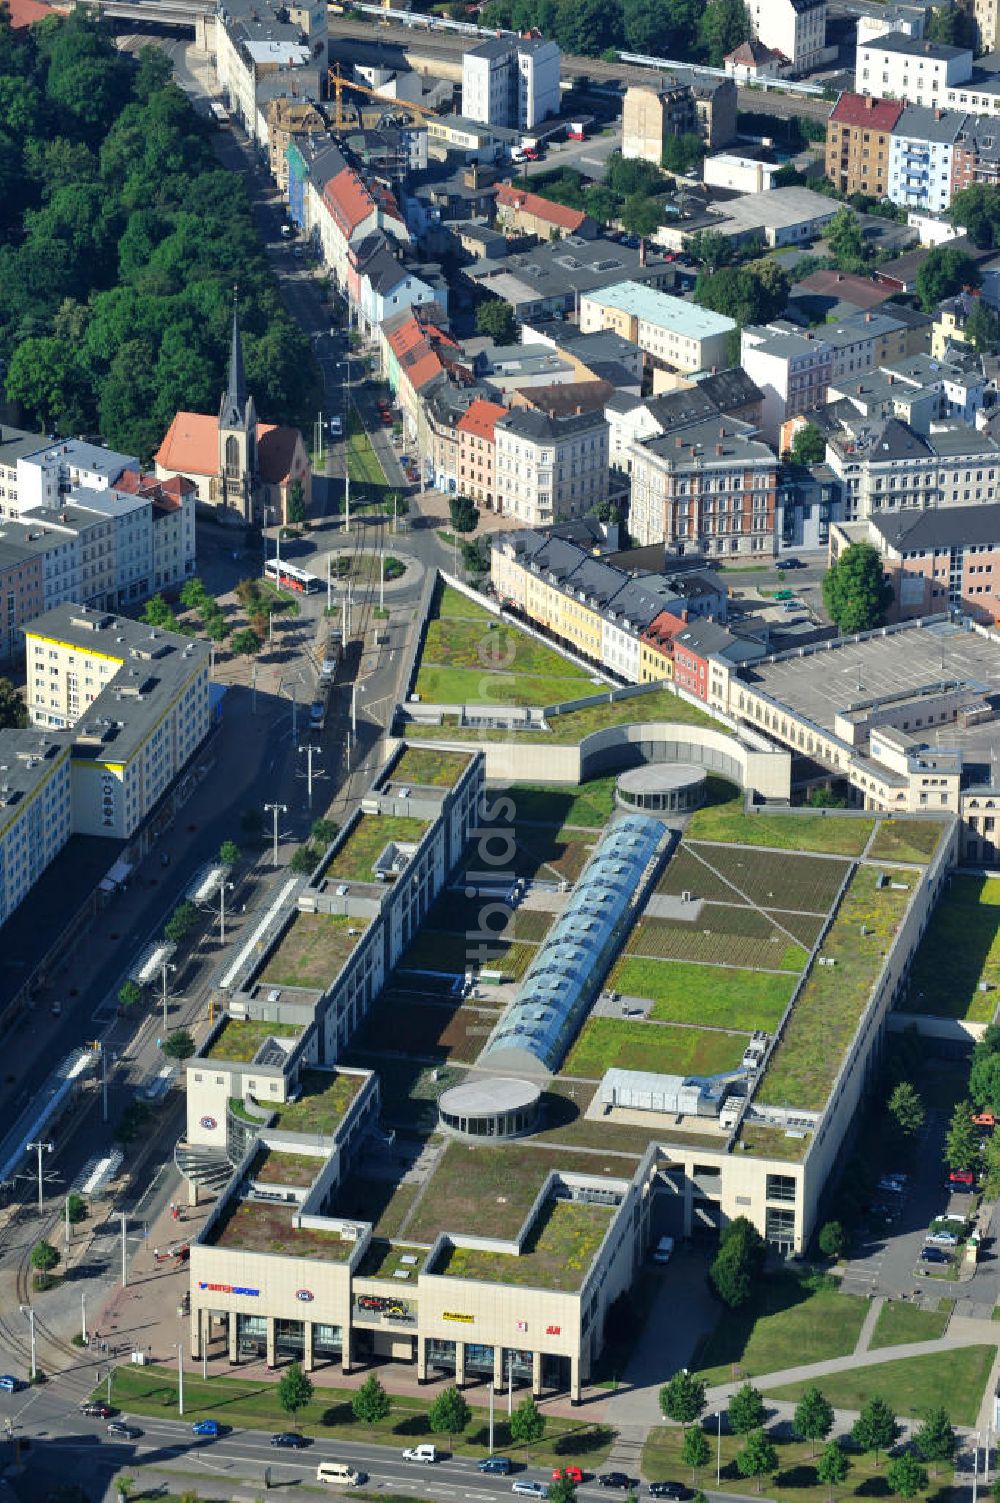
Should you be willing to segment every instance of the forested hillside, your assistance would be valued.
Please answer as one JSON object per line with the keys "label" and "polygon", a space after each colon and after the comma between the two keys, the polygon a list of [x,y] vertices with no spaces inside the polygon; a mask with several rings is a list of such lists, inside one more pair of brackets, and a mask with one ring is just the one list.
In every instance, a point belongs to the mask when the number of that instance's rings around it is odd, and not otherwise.
{"label": "forested hillside", "polygon": [[150,458],[178,407],[214,412],[223,386],[234,285],[239,286],[248,379],[262,420],[309,422],[317,373],[308,342],[284,308],[254,230],[242,178],[222,169],[211,151],[211,126],[196,116],[182,92],[170,82],[170,64],[157,48],[144,49],[137,63],[118,52],[102,24],[77,12],[68,18],[50,17],[17,39],[0,13],[0,358],[9,397],[22,403],[27,420],[64,434],[99,434],[109,445]]}

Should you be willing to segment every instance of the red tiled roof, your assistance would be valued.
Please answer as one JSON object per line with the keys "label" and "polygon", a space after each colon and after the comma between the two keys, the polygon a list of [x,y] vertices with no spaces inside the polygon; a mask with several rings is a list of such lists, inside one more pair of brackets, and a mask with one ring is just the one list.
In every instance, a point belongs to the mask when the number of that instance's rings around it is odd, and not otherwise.
{"label": "red tiled roof", "polygon": [[888,132],[894,128],[904,108],[904,101],[877,98],[844,91],[840,97],[830,117],[830,121],[849,126],[869,126],[879,131]]}
{"label": "red tiled roof", "polygon": [[446,368],[448,352],[460,349],[457,343],[435,325],[422,323],[415,312],[396,330],[388,336],[388,342],[413,390],[417,390]]}
{"label": "red tiled roof", "polygon": [[724,61],[742,66],[756,66],[774,60],[786,61],[782,53],[769,47],[762,43],[756,37],[743,42],[733,51],[725,56]]}
{"label": "red tiled roof", "polygon": [[657,615],[640,635],[645,640],[654,646],[668,648],[677,634],[686,628],[689,623],[671,612],[664,610]]}
{"label": "red tiled roof", "polygon": [[328,182],[323,191],[323,198],[344,238],[348,239],[363,222],[375,211],[374,201],[362,182],[351,169],[345,168]]}
{"label": "red tiled roof", "polygon": [[481,399],[475,399],[456,425],[457,429],[475,436],[482,437],[493,443],[495,426],[499,418],[506,415],[508,409],[504,406]]}
{"label": "red tiled roof", "polygon": [[181,475],[177,475],[162,480],[152,473],[143,474],[137,470],[125,470],[115,483],[114,489],[128,494],[150,498],[153,507],[166,511],[179,509],[185,495],[196,492],[197,487],[192,481]]}
{"label": "red tiled roof", "polygon": [[796,292],[802,291],[819,296],[833,296],[860,309],[869,309],[886,301],[892,294],[886,287],[877,285],[869,279],[856,274],[842,272],[831,269],[822,269],[811,274],[796,285]]}
{"label": "red tiled roof", "polygon": [[574,210],[536,194],[515,188],[510,184],[505,183],[498,186],[496,198],[497,206],[516,208],[569,232],[579,229],[588,216],[582,211]]}
{"label": "red tiled roof", "polygon": [[54,13],[53,8],[36,0],[8,0],[7,7],[10,18],[11,26],[13,30],[25,29],[46,16]]}
{"label": "red tiled roof", "polygon": [[182,474],[215,475],[219,469],[219,432],[217,416],[180,411],[176,415],[155,457],[156,464],[166,470]]}
{"label": "red tiled roof", "polygon": [[296,447],[300,439],[299,430],[285,426],[266,425],[258,423],[257,428],[258,470],[261,481],[267,484],[278,485],[290,478]]}

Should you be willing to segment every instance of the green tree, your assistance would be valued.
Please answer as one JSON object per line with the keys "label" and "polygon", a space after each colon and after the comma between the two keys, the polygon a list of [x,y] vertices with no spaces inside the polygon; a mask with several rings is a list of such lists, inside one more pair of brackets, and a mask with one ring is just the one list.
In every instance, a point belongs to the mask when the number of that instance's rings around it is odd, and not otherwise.
{"label": "green tree", "polygon": [[287,520],[291,525],[299,526],[305,521],[306,513],[306,507],[304,487],[301,480],[295,479],[290,487],[287,508]]}
{"label": "green tree", "polygon": [[841,1447],[836,1441],[831,1441],[825,1447],[818,1461],[816,1469],[818,1480],[827,1486],[830,1503],[832,1503],[835,1488],[839,1486],[846,1480],[850,1467],[848,1459]]}
{"label": "green tree", "polygon": [[573,1503],[576,1498],[576,1485],[570,1478],[566,1477],[555,1478],[548,1484],[547,1495],[550,1503]]}
{"label": "green tree", "polygon": [[886,1480],[891,1491],[898,1497],[910,1500],[919,1492],[927,1489],[929,1481],[927,1471],[909,1451],[889,1463],[886,1473]]}
{"label": "green tree", "polygon": [[825,1440],[833,1428],[834,1414],[832,1407],[817,1386],[810,1386],[803,1393],[795,1409],[793,1419],[793,1431],[802,1439],[812,1443],[811,1457],[815,1455],[815,1445]]}
{"label": "green tree", "polygon": [[732,244],[728,237],[717,231],[708,229],[697,231],[683,240],[683,251],[708,272],[712,273],[727,265],[732,257]]}
{"label": "green tree", "polygon": [[926,1411],[914,1437],[917,1449],[921,1458],[932,1464],[950,1464],[954,1458],[957,1442],[957,1438],[946,1409],[942,1405]]}
{"label": "green tree", "polygon": [[66,1201],[67,1215],[71,1224],[77,1224],[86,1219],[88,1212],[87,1203],[82,1196],[74,1192],[68,1195]]}
{"label": "green tree", "polygon": [[974,245],[979,249],[994,249],[1000,242],[1000,191],[992,185],[974,184],[952,195],[949,216],[953,225],[965,229]]}
{"label": "green tree", "polygon": [[138,1004],[142,997],[142,988],[134,979],[128,979],[120,987],[118,993],[118,1000],[121,1006],[127,1009],[131,1008]]}
{"label": "green tree", "polygon": [[683,133],[669,136],[664,145],[662,156],[662,166],[667,170],[676,174],[689,174],[699,169],[705,154],[705,148],[700,135],[693,133]]}
{"label": "green tree", "polygon": [[703,273],[698,276],[694,294],[696,302],[717,312],[726,313],[741,325],[766,322],[783,312],[787,301],[789,286],[787,273],[774,261],[755,261],[739,267],[724,267],[711,274]]}
{"label": "green tree", "polygon": [[200,611],[211,598],[204,584],[200,578],[194,577],[185,582],[180,591],[180,600],[185,609]]}
{"label": "green tree", "polygon": [[966,319],[963,331],[966,340],[977,353],[996,353],[1000,347],[1000,314],[980,299],[976,300]]}
{"label": "green tree", "polygon": [[179,1029],[172,1032],[161,1044],[161,1051],[167,1057],[182,1063],[193,1055],[196,1050],[196,1045],[189,1031],[185,1029]]}
{"label": "green tree", "polygon": [[177,906],[164,928],[164,938],[173,943],[181,943],[198,923],[198,911],[192,902],[185,900]]}
{"label": "green tree", "polygon": [[229,838],[222,842],[219,849],[218,858],[221,864],[227,867],[234,867],[240,859],[240,848],[238,844]]}
{"label": "green tree", "polygon": [[747,1435],[744,1447],[737,1454],[736,1459],[737,1469],[742,1477],[755,1480],[756,1492],[761,1492],[764,1477],[774,1473],[778,1466],[778,1456],[775,1446],[767,1437],[762,1429],[755,1429]]}
{"label": "green tree", "polygon": [[683,1464],[691,1468],[692,1482],[696,1472],[708,1463],[710,1456],[710,1447],[707,1439],[701,1428],[695,1424],[685,1429],[684,1434],[681,1457]]}
{"label": "green tree", "polygon": [[295,850],[289,862],[289,869],[293,874],[310,877],[317,864],[319,857],[310,844],[306,843]]}
{"label": "green tree", "polygon": [[881,623],[885,610],[892,598],[892,587],[885,579],[882,562],[878,551],[868,543],[855,543],[848,546],[823,577],[822,586],[824,604],[841,632],[847,634],[871,630]]}
{"label": "green tree", "polygon": [[745,1435],[764,1426],[765,1414],[764,1404],[761,1394],[749,1381],[745,1381],[729,1400],[727,1411],[730,1428],[733,1433]]}
{"label": "green tree", "polygon": [[621,211],[621,221],[628,232],[646,238],[653,236],[662,221],[662,212],[660,204],[654,199],[640,193],[636,193],[626,198]]}
{"label": "green tree", "polygon": [[917,297],[921,307],[926,312],[934,312],[941,302],[968,287],[979,287],[980,275],[975,262],[969,254],[947,243],[933,248],[918,270],[915,284]]}
{"label": "green tree", "polygon": [[862,1452],[873,1452],[877,1466],[880,1451],[888,1449],[896,1438],[897,1430],[896,1418],[889,1406],[882,1398],[876,1395],[864,1405],[851,1431],[853,1441]]}
{"label": "green tree", "polygon": [[911,1082],[903,1080],[899,1082],[893,1090],[888,1100],[888,1111],[899,1133],[906,1138],[915,1136],[924,1125],[926,1114],[922,1098]]}
{"label": "green tree", "polygon": [[818,1237],[818,1246],[823,1255],[832,1259],[839,1259],[843,1254],[846,1247],[846,1236],[842,1223],[838,1220],[830,1220],[825,1223],[820,1230]]}
{"label": "green tree", "polygon": [[856,272],[862,269],[869,255],[869,249],[865,242],[857,215],[853,210],[845,206],[839,210],[826,228],[825,238],[839,270],[847,272]]}
{"label": "green tree", "polygon": [[716,1295],[731,1309],[739,1308],[749,1300],[763,1266],[765,1245],[757,1229],[745,1216],[738,1216],[728,1225],[721,1237],[718,1252],[709,1269],[709,1281]]}
{"label": "green tree", "polygon": [[704,1411],[706,1400],[705,1383],[683,1368],[673,1375],[659,1390],[659,1402],[661,1410],[668,1419],[685,1426],[695,1423]]}
{"label": "green tree", "polygon": [[261,638],[253,627],[245,627],[235,632],[232,637],[230,645],[234,655],[250,657],[255,656],[260,650],[263,644]]}
{"label": "green tree", "polygon": [[813,423],[806,423],[795,432],[792,443],[791,454],[794,461],[800,464],[808,466],[820,464],[824,461],[826,450],[826,440],[820,430]]}
{"label": "green tree", "polygon": [[710,66],[723,67],[724,57],[752,35],[750,18],[744,0],[708,0],[699,21],[698,34],[705,60]]}
{"label": "green tree", "polygon": [[428,1423],[432,1434],[448,1436],[450,1449],[453,1445],[454,1435],[463,1431],[471,1421],[471,1408],[456,1386],[443,1390],[433,1402],[428,1412]]}
{"label": "green tree", "polygon": [[994,1132],[987,1140],[982,1158],[981,1171],[985,1193],[989,1199],[996,1199],[1000,1192],[1000,1134]]}
{"label": "green tree", "polygon": [[0,729],[16,729],[25,728],[28,723],[28,714],[21,695],[9,679],[0,677]]}
{"label": "green tree", "polygon": [[492,298],[481,303],[476,311],[476,333],[492,338],[496,345],[505,345],[513,343],[516,337],[516,322],[513,311],[509,304],[497,298]]}
{"label": "green tree", "polygon": [[41,1239],[33,1246],[30,1256],[31,1266],[36,1270],[43,1273],[51,1272],[60,1261],[60,1255],[58,1249],[48,1241]]}
{"label": "green tree", "polygon": [[962,1100],[954,1108],[945,1140],[944,1155],[945,1162],[951,1171],[961,1171],[975,1169],[979,1156],[979,1145],[977,1133],[971,1119],[973,1114],[973,1106],[969,1100]]}
{"label": "green tree", "polygon": [[311,828],[310,838],[323,848],[328,847],[333,841],[338,833],[339,827],[336,821],[325,817],[315,820]]}
{"label": "green tree", "polygon": [[510,1435],[513,1443],[524,1446],[530,1457],[531,1448],[540,1442],[544,1434],[546,1426],[546,1417],[539,1410],[533,1397],[527,1396],[513,1411],[510,1421]]}
{"label": "green tree", "polygon": [[128,1500],[133,1496],[136,1486],[136,1479],[128,1475],[122,1475],[115,1479],[115,1487],[119,1500]]}
{"label": "green tree", "polygon": [[391,1401],[383,1386],[375,1374],[371,1374],[354,1394],[351,1403],[353,1414],[358,1421],[367,1424],[370,1428],[387,1418],[391,1410]]}
{"label": "green tree", "polygon": [[977,40],[975,23],[972,17],[960,9],[942,6],[934,9],[929,17],[924,34],[927,40],[939,44],[975,49]]}
{"label": "green tree", "polygon": [[470,498],[461,495],[449,496],[449,514],[451,525],[454,531],[460,533],[468,533],[474,531],[479,522],[479,512],[475,504]]}
{"label": "green tree", "polygon": [[293,1423],[299,1410],[307,1405],[312,1398],[314,1390],[313,1382],[303,1370],[300,1363],[293,1361],[283,1373],[278,1383],[277,1394],[280,1405],[292,1417]]}

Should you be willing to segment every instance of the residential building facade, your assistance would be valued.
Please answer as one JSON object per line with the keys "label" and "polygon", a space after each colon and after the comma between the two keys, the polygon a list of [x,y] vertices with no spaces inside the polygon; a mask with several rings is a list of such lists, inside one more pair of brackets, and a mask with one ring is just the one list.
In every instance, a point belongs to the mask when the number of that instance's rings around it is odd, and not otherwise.
{"label": "residential building facade", "polygon": [[825,177],[846,195],[860,193],[881,199],[886,196],[889,184],[891,131],[905,108],[901,101],[877,98],[873,95],[844,92],[839,97],[826,126]]}
{"label": "residential building facade", "polygon": [[538,411],[523,409],[509,412],[495,423],[495,469],[498,508],[532,528],[579,516],[606,500],[608,493],[608,428],[602,412],[587,412],[571,417],[553,419]]}
{"label": "residential building facade", "polygon": [[559,111],[560,50],[555,42],[538,39],[498,36],[489,38],[464,52],[462,63],[462,115],[467,119],[489,125],[530,131]]}
{"label": "residential building facade", "polygon": [[733,319],[700,307],[684,299],[632,282],[621,282],[585,295],[580,300],[579,327],[585,333],[608,329],[618,333],[644,351],[651,363],[688,373],[725,367],[729,337],[737,327]]}
{"label": "residential building facade", "polygon": [[764,394],[763,435],[770,443],[777,443],[781,426],[788,418],[807,412],[824,404],[833,368],[831,346],[819,336],[778,332],[752,327],[742,330],[742,367]]}
{"label": "residential building facade", "polygon": [[859,93],[900,100],[931,108],[944,108],[954,104],[952,91],[971,79],[973,57],[970,49],[937,44],[896,31],[859,43],[856,54],[855,85]]}
{"label": "residential building facade", "polygon": [[953,163],[954,149],[964,130],[967,118],[963,112],[908,105],[902,112],[893,129],[890,144],[889,174],[886,195],[893,202],[902,206],[935,214],[944,214],[950,205],[953,188]]}
{"label": "residential building facade", "polygon": [[755,37],[785,58],[793,72],[803,72],[815,67],[823,60],[827,13],[826,0],[750,0],[748,8]]}
{"label": "residential building facade", "polygon": [[916,619],[950,609],[992,627],[1000,620],[1000,505],[985,503],[971,506],[959,505],[933,509],[913,508],[872,516],[864,523],[834,525],[831,532],[831,554],[835,557],[852,542],[865,541],[878,549],[894,597],[886,615],[889,621]]}
{"label": "residential building facade", "polygon": [[458,474],[458,490],[489,511],[499,509],[495,475],[495,427],[498,420],[506,415],[507,407],[479,398],[472,402],[457,424],[459,443]]}

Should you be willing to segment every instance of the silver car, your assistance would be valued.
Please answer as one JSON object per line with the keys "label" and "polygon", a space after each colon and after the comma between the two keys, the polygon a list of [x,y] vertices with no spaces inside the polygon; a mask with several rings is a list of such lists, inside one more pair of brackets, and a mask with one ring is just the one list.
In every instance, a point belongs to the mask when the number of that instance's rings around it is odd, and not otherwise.
{"label": "silver car", "polygon": [[926,1243],[937,1246],[948,1247],[957,1246],[959,1239],[954,1233],[944,1230],[938,1230],[928,1235],[925,1239]]}

